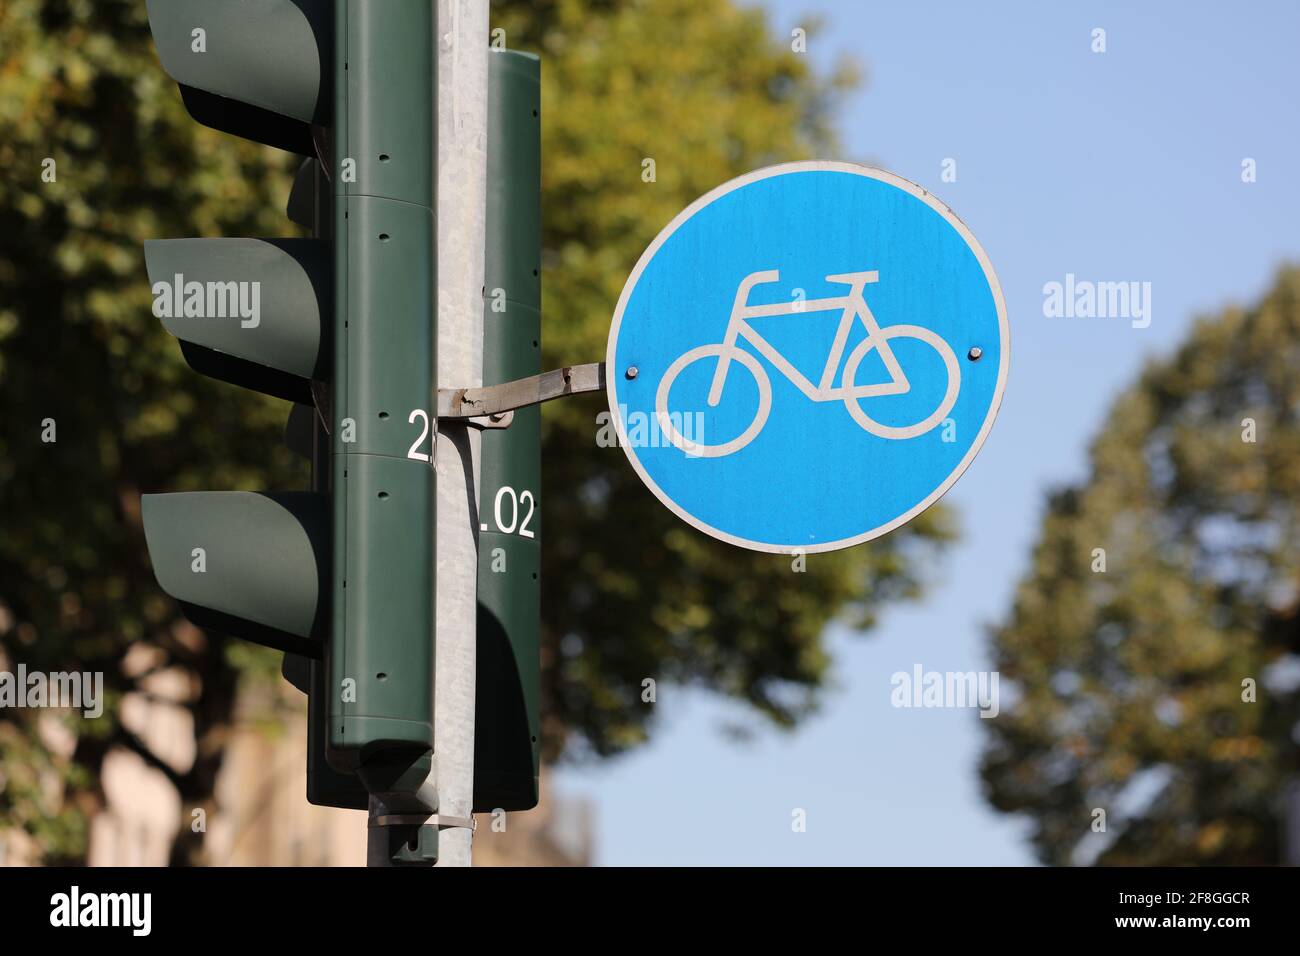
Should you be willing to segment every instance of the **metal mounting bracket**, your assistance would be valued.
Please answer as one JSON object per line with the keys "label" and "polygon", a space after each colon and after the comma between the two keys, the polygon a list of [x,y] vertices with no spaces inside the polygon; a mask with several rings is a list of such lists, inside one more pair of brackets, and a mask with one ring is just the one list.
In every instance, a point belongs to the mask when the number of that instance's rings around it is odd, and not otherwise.
{"label": "metal mounting bracket", "polygon": [[566,367],[526,378],[491,386],[438,389],[438,419],[463,420],[482,428],[506,428],[512,422],[514,410],[539,404],[566,396],[604,390],[606,382],[606,362]]}
{"label": "metal mounting bracket", "polygon": [[468,418],[451,418],[439,415],[439,421],[459,422],[471,427],[483,430],[502,429],[508,428],[513,422],[514,411],[512,410],[493,415]]}
{"label": "metal mounting bracket", "polygon": [[[604,390],[606,383],[606,362],[566,367],[526,378],[490,386],[439,389],[437,416],[440,421],[449,420],[484,430],[505,429],[512,424],[515,410],[567,396]],[[331,397],[329,388],[324,382],[312,381],[311,388],[316,413],[327,435],[331,432]]]}
{"label": "metal mounting bracket", "polygon": [[476,831],[477,825],[474,819],[435,814],[427,815],[389,815],[373,817],[368,824],[370,829],[393,826],[423,826],[434,827],[438,829],[459,828],[467,828]]}

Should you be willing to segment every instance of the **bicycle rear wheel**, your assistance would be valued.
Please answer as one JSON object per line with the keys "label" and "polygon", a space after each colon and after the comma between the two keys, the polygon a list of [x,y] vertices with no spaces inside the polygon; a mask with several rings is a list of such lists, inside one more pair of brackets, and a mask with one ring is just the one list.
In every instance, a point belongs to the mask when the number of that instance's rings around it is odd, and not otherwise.
{"label": "bicycle rear wheel", "polygon": [[656,414],[661,432],[676,447],[694,457],[714,458],[729,455],[749,444],[763,428],[771,411],[771,384],[766,372],[755,356],[741,349],[733,348],[731,354],[733,365],[737,362],[745,367],[755,378],[759,394],[758,408],[754,420],[742,434],[728,442],[712,445],[685,438],[673,424],[668,409],[669,394],[676,378],[686,367],[698,361],[712,357],[721,358],[725,349],[720,343],[698,347],[688,351],[674,361],[662,378],[656,394]]}

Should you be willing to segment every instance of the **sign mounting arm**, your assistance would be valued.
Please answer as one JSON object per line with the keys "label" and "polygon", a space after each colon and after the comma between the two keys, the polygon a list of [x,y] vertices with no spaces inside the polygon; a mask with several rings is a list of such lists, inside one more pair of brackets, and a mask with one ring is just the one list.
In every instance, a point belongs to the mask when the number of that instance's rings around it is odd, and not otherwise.
{"label": "sign mounting arm", "polygon": [[606,387],[606,363],[601,362],[565,367],[538,375],[490,386],[438,389],[438,419],[468,419],[484,428],[506,428],[512,422],[514,410],[542,403],[566,396],[601,391]]}

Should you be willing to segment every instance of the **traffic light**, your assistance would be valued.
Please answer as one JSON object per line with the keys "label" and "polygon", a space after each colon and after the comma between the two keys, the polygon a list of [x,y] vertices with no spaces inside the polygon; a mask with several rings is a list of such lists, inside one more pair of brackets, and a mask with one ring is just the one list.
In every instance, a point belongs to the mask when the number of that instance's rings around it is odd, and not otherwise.
{"label": "traffic light", "polygon": [[[313,459],[313,490],[282,493],[206,492],[144,496],[143,511],[148,548],[160,584],[197,624],[287,651],[285,675],[310,693],[309,798],[333,806],[364,806],[369,793],[398,815],[437,809],[425,788],[433,742],[433,635],[435,474],[430,456],[436,431],[435,124],[434,4],[418,0],[148,0],[149,19],[160,58],[195,119],[212,127],[307,156],[290,199],[290,216],[313,227],[313,239],[175,239],[145,244],[156,314],[179,340],[190,367],[204,374],[297,403],[290,420],[289,443]],[[422,834],[408,861],[436,855],[436,842]]]}
{"label": "traffic light", "polygon": [[[483,431],[481,458],[474,785],[474,810],[530,810],[538,801],[539,717],[540,509],[540,408],[536,405],[516,410],[507,429]],[[512,51],[494,51],[489,58],[488,150],[483,381],[492,385],[532,377],[540,371],[541,246],[540,225],[540,62],[536,56]]]}

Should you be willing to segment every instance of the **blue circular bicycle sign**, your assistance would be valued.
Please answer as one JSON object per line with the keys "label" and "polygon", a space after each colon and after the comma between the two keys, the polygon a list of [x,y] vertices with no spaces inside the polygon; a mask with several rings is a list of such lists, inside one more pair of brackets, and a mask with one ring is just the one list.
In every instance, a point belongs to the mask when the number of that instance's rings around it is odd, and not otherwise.
{"label": "blue circular bicycle sign", "polygon": [[963,222],[925,190],[888,172],[846,163],[813,160],[768,167],[734,179],[697,200],[662,231],[641,257],[622,291],[612,323],[607,354],[607,392],[620,443],[644,483],[673,512],[702,531],[741,547],[780,553],[829,551],[865,542],[897,528],[936,502],[967,468],[993,425],[1008,374],[1009,336],[1004,298],[987,256]]}

